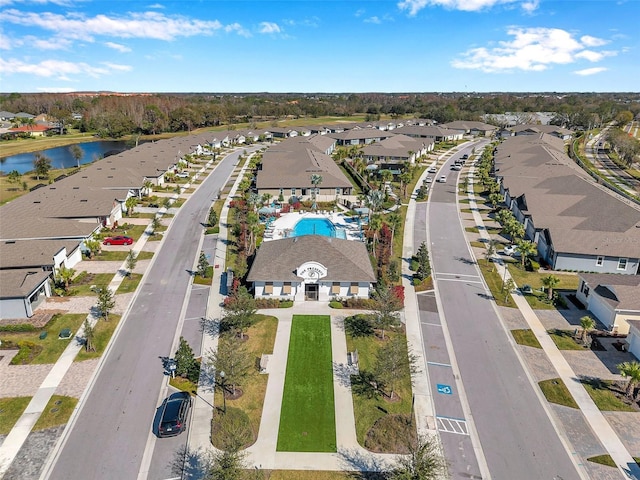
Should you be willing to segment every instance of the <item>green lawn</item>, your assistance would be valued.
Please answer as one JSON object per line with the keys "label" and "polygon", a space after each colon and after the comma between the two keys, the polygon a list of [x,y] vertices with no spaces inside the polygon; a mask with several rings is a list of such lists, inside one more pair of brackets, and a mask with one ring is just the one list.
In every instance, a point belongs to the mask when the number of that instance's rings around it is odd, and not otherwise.
{"label": "green lawn", "polygon": [[484,259],[478,260],[478,265],[491,292],[497,305],[500,306],[511,307],[515,307],[515,303],[511,297],[503,288],[503,279],[496,270],[494,263],[488,262]]}
{"label": "green lawn", "polygon": [[277,451],[318,452],[336,452],[335,410],[334,401],[330,316],[294,315],[291,332],[277,446]]}
{"label": "green lawn", "polygon": [[0,398],[0,435],[7,435],[20,417],[31,400],[31,397],[13,397],[11,398]]}
{"label": "green lawn", "polygon": [[548,331],[549,334],[559,350],[583,350],[584,346],[576,342],[573,338],[573,330],[563,330],[553,329]]}
{"label": "green lawn", "polygon": [[90,274],[86,272],[80,272],[71,283],[69,288],[70,294],[77,296],[97,296],[96,292],[91,289],[92,286],[101,287],[107,287],[116,273],[110,273]]}
{"label": "green lawn", "polygon": [[522,345],[528,346],[536,348],[542,348],[537,339],[533,333],[531,329],[518,329],[514,330],[510,330],[517,344]]}
{"label": "green lawn", "polygon": [[[67,339],[59,339],[58,336],[61,330],[69,328],[74,335],[77,332],[87,315],[85,314],[71,314],[59,315],[54,316],[50,322],[43,329],[32,332],[4,332],[0,334],[0,339],[5,346],[11,343],[19,347],[19,353],[12,359],[11,364],[15,365],[38,364],[48,364],[55,363],[61,354],[74,337]],[[40,339],[41,332],[47,331],[46,339]]]}
{"label": "green lawn", "polygon": [[113,333],[119,322],[121,317],[120,315],[110,314],[109,317],[109,321],[105,322],[104,319],[100,318],[95,325],[95,336],[94,345],[97,350],[88,352],[83,348],[79,351],[74,361],[81,361],[99,357],[104,351]]}
{"label": "green lawn", "polygon": [[120,294],[129,293],[135,291],[140,282],[142,278],[142,274],[131,273],[131,274],[125,277],[118,288],[115,294]]}
{"label": "green lawn", "polygon": [[41,430],[57,426],[66,424],[70,417],[78,401],[78,399],[72,397],[56,395],[53,395],[49,401],[42,414],[32,429],[37,430]]}
{"label": "green lawn", "polygon": [[539,385],[544,395],[549,402],[577,409],[579,408],[563,381],[559,378],[540,381]]}
{"label": "green lawn", "polygon": [[634,412],[638,411],[621,400],[610,390],[611,382],[602,380],[598,380],[596,381],[583,381],[582,383],[585,389],[596,405],[601,411],[613,411]]}

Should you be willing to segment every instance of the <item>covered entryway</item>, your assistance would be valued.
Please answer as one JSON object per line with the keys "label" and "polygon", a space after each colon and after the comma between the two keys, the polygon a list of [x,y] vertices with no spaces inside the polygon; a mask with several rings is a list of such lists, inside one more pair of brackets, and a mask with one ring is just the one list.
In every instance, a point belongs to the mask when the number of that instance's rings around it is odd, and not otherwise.
{"label": "covered entryway", "polygon": [[305,284],[305,300],[310,301],[318,301],[319,288],[319,284]]}

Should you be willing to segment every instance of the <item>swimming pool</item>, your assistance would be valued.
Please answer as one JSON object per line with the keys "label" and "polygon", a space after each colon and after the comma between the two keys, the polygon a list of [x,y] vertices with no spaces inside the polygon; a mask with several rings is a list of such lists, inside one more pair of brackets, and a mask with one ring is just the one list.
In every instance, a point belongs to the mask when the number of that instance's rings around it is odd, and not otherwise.
{"label": "swimming pool", "polygon": [[335,225],[332,222],[325,218],[304,218],[296,223],[292,232],[291,231],[291,236],[315,235],[320,235],[337,238],[346,239],[346,232],[342,229],[336,229]]}

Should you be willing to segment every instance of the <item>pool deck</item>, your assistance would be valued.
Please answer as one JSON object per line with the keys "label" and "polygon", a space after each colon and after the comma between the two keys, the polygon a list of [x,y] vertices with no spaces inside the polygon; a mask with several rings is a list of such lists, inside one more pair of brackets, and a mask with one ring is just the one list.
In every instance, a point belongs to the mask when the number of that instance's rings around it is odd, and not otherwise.
{"label": "pool deck", "polygon": [[[285,213],[272,222],[265,232],[264,237],[264,241],[287,238],[294,228],[297,222],[303,219],[326,219],[332,222],[337,230],[344,230],[346,240],[352,240],[363,241],[363,236],[361,227],[356,223],[347,221],[347,219],[352,217],[345,217],[341,212],[320,211],[316,213],[304,212]],[[337,238],[342,238],[338,235]]]}

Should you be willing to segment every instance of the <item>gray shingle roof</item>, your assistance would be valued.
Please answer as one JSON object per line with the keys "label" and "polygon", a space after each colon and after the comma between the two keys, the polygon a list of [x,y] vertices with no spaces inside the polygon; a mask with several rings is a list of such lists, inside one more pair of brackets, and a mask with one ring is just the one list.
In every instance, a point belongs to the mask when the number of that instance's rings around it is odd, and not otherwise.
{"label": "gray shingle roof", "polygon": [[327,281],[375,282],[376,280],[365,243],[316,235],[303,236],[263,242],[258,249],[254,262],[247,278],[250,282],[261,281],[300,281],[296,274],[296,269],[306,261],[315,261],[327,267],[327,276],[323,279]]}
{"label": "gray shingle roof", "polygon": [[26,297],[35,291],[38,286],[50,276],[50,272],[44,271],[40,269],[5,269],[0,271],[0,284],[2,287],[0,294],[0,299],[21,298]]}
{"label": "gray shingle roof", "polygon": [[13,268],[25,268],[49,266],[53,266],[54,262],[53,257],[65,247],[68,256],[79,246],[79,241],[51,240],[30,240],[26,241],[4,242],[0,243],[0,265],[2,269]]}
{"label": "gray shingle roof", "polygon": [[614,308],[618,310],[630,310],[640,312],[640,275],[599,274],[580,274],[586,283],[610,304]]}
{"label": "gray shingle roof", "polygon": [[501,177],[512,198],[526,196],[527,214],[531,215],[535,229],[548,229],[556,252],[596,255],[606,255],[635,258],[640,258],[640,208],[626,202],[605,188],[596,184],[591,178],[565,155],[563,140],[552,136],[538,133],[538,135],[511,137],[498,146],[496,157],[497,175]]}

